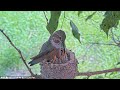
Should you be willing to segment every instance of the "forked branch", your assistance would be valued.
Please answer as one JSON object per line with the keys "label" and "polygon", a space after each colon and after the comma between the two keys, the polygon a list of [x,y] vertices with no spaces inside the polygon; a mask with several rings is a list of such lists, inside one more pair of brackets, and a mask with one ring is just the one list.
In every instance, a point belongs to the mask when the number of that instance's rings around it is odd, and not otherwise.
{"label": "forked branch", "polygon": [[8,40],[13,47],[14,47],[19,54],[22,60],[27,68],[31,75],[31,76],[35,76],[27,64],[26,61],[23,56],[20,50],[20,49],[17,48],[12,42],[9,37],[5,34],[3,30],[0,30]]}

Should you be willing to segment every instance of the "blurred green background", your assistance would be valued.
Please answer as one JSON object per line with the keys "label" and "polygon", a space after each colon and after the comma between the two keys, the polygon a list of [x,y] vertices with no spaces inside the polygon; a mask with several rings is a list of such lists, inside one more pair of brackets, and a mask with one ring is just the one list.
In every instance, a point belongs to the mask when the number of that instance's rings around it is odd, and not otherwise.
{"label": "blurred green background", "polygon": [[[90,44],[93,43],[113,43],[112,39],[109,36],[108,40],[107,37],[105,33],[101,30],[99,25],[100,25],[104,17],[104,11],[100,11],[95,14],[90,20],[86,21],[84,20],[86,19],[88,15],[92,14],[93,11],[83,11],[78,18],[77,12],[73,11],[66,11],[65,16],[67,18],[64,18],[64,15],[63,11],[60,17],[58,28],[57,30],[61,29],[64,30],[67,36],[65,43],[66,43],[67,48],[75,52],[76,57],[79,63],[78,68],[80,72],[95,71],[109,69],[117,67],[120,65],[116,66],[116,63],[120,61],[120,48],[112,45],[104,45]],[[29,62],[31,57],[37,55],[43,43],[48,39],[50,35],[46,28],[47,23],[43,12],[41,11],[0,11],[0,29],[4,30],[4,31],[10,38],[15,45],[15,46],[21,50],[23,55],[27,61],[27,63]],[[21,59],[18,53],[10,44],[4,35],[0,32],[0,76],[28,76],[30,75],[27,69]],[[70,24],[70,20],[72,20],[77,26],[78,27],[81,34],[81,40],[82,44],[79,43],[78,40],[73,37],[71,30]],[[89,77],[91,78],[120,78],[119,74],[120,74],[119,72],[116,72],[112,73],[108,73],[105,77],[105,74],[97,75]],[[40,68],[39,64],[37,65],[31,67],[31,68],[34,73],[39,74],[40,74]],[[119,36],[120,32],[119,28],[120,26],[119,24],[118,28],[113,32]],[[49,20],[50,16],[50,12],[47,12],[46,15]],[[80,76],[75,79],[85,78],[87,77]]]}

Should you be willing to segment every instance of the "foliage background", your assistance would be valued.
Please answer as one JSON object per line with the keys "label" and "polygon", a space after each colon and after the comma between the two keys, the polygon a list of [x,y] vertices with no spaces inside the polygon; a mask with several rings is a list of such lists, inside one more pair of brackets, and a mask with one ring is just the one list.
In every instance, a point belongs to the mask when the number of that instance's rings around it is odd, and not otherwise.
{"label": "foliage background", "polygon": [[[66,41],[66,47],[74,52],[75,52],[76,58],[78,59],[79,65],[78,63],[78,68],[80,72],[95,71],[109,69],[113,68],[118,67],[120,67],[116,65],[120,60],[120,52],[119,47],[111,45],[103,45],[91,44],[94,43],[114,43],[110,37],[107,38],[105,33],[100,29],[100,25],[104,17],[104,11],[100,11],[95,14],[92,18],[87,21],[85,21],[88,15],[92,14],[94,12],[92,11],[85,11],[78,16],[78,13],[74,11],[66,11],[65,15],[65,19],[64,17],[64,13],[62,11],[62,15],[60,17],[59,24],[57,30],[61,29],[64,30],[67,36]],[[28,62],[29,62],[31,57],[37,55],[43,43],[48,39],[50,35],[46,28],[47,23],[44,15],[42,11],[13,11],[1,11],[0,14],[0,28],[3,29],[17,47],[22,51],[23,55],[27,61]],[[28,76],[30,75],[15,49],[11,46],[7,39],[0,32],[0,76],[8,76],[6,75],[13,76],[17,76],[24,75]],[[80,44],[77,39],[74,38],[72,34],[70,24],[70,20],[74,21],[74,22],[77,26],[78,27],[81,34],[80,38],[82,43]],[[105,74],[93,76],[89,77],[91,78],[120,78],[119,74],[120,74],[119,72],[115,72],[113,73],[108,73],[105,77]],[[36,66],[31,67],[34,73],[40,74],[40,70],[39,65],[34,65]],[[114,29],[113,30],[114,33],[119,36],[120,31],[119,29],[120,25],[118,25],[118,28]],[[50,17],[50,12],[47,12],[46,16],[47,14],[48,20]],[[77,79],[80,78],[87,78],[85,77],[76,77]],[[11,72],[17,72],[13,74]],[[22,74],[18,74],[19,71]]]}

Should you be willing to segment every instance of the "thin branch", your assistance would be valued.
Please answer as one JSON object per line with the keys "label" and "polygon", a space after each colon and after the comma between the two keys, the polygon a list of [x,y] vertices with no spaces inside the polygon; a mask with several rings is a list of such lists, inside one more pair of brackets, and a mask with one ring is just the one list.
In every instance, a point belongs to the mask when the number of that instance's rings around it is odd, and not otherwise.
{"label": "thin branch", "polygon": [[120,47],[120,41],[118,37],[116,36],[118,40],[115,40],[114,36],[115,34],[114,35],[112,30],[111,28],[112,38],[113,40],[116,45],[116,46]]}
{"label": "thin branch", "polygon": [[35,77],[34,75],[35,79],[44,79],[46,78],[41,75],[35,75]]}
{"label": "thin branch", "polygon": [[45,13],[45,11],[43,11],[45,18],[47,22],[48,25],[48,19]]}
{"label": "thin branch", "polygon": [[20,50],[21,49],[19,49],[14,45],[10,39],[3,31],[4,30],[0,30],[8,40],[10,43],[16,50],[19,54],[22,60],[27,68],[31,75],[32,76],[34,76],[33,72],[31,70],[28,66]]}
{"label": "thin branch", "polygon": [[104,70],[101,71],[89,72],[80,73],[80,72],[76,75],[78,76],[86,76],[91,77],[89,76],[100,74],[107,73],[111,72],[120,71],[120,68],[116,68],[112,69]]}
{"label": "thin branch", "polygon": [[62,30],[64,20],[65,18],[65,10],[64,12],[64,17],[62,23],[61,28]]}
{"label": "thin branch", "polygon": [[93,44],[105,45],[109,45],[118,46],[115,44],[111,44],[99,43],[90,43]]}
{"label": "thin branch", "polygon": [[114,35],[112,29],[110,30],[112,34],[112,38],[115,44],[116,43],[117,45],[116,39],[115,41]]}
{"label": "thin branch", "polygon": [[[84,58],[85,57],[86,57],[88,51],[93,45],[92,43],[87,49],[82,57],[83,60]],[[82,58],[80,57],[76,58],[78,59]]]}

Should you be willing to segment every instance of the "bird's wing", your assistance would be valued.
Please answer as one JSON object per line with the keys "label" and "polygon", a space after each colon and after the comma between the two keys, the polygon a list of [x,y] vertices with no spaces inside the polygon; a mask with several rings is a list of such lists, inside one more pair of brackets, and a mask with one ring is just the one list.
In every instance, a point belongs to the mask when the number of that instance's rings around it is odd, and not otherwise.
{"label": "bird's wing", "polygon": [[38,55],[31,58],[31,59],[35,60],[33,59],[40,58],[42,56],[43,56],[48,53],[52,50],[51,46],[49,46],[49,41],[46,41],[42,46],[40,51]]}
{"label": "bird's wing", "polygon": [[47,55],[54,50],[54,47],[48,42],[47,42],[43,44],[41,49],[38,55],[31,58],[33,60],[28,63],[29,65],[30,63],[30,67],[31,66],[40,62],[43,60],[44,60],[44,59],[46,56]]}
{"label": "bird's wing", "polygon": [[44,52],[39,53],[38,55],[31,58],[31,59],[35,60],[36,59],[41,58],[48,54],[54,50],[52,47],[51,49],[47,50]]}
{"label": "bird's wing", "polygon": [[43,52],[32,58],[31,57],[32,61],[31,61],[27,64],[31,64],[29,65],[31,66],[38,63],[43,61],[46,55],[47,55],[55,49],[50,48],[52,49],[45,51],[47,52]]}
{"label": "bird's wing", "polygon": [[48,46],[48,41],[46,41],[42,46],[40,52],[39,53],[45,52],[47,50]]}

